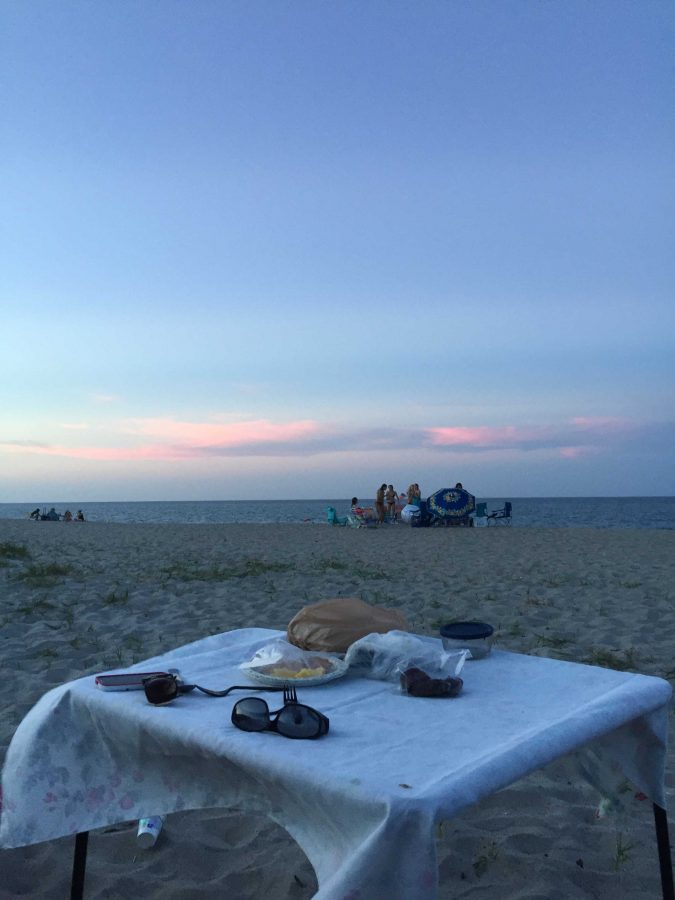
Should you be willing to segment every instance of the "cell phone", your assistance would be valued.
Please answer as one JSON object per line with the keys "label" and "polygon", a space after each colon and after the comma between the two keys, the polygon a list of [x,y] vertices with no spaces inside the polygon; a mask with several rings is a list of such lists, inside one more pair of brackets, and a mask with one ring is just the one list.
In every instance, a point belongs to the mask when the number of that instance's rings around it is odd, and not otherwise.
{"label": "cell phone", "polygon": [[96,686],[105,691],[118,691],[143,690],[143,680],[158,675],[166,675],[166,672],[140,672],[138,673],[121,673],[106,675],[99,675],[95,676],[95,680]]}

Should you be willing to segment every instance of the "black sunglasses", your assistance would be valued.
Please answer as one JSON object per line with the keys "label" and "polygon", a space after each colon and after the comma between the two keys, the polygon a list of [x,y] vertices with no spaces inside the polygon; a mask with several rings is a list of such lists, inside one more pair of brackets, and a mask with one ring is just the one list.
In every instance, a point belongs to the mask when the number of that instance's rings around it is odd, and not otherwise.
{"label": "black sunglasses", "polygon": [[280,710],[270,711],[266,701],[261,698],[250,697],[237,701],[232,711],[231,721],[236,727],[244,731],[251,732],[273,731],[286,737],[296,739],[315,739],[329,732],[329,719],[311,707],[298,703],[295,687],[285,687],[284,692],[284,705]]}
{"label": "black sunglasses", "polygon": [[210,696],[225,697],[233,690],[243,690],[282,691],[283,687],[259,687],[235,685],[221,691],[212,690],[195,684],[185,684],[174,674],[161,674],[152,676],[143,680],[143,687],[147,701],[154,705],[164,705],[172,702],[181,694],[188,693],[196,689]]}

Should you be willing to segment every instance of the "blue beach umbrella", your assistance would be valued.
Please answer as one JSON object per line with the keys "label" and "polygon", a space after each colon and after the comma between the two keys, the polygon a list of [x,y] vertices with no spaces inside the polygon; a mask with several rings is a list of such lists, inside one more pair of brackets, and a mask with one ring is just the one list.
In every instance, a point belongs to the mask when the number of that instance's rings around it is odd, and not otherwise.
{"label": "blue beach umbrella", "polygon": [[427,500],[427,509],[430,515],[436,518],[444,520],[454,520],[464,518],[475,510],[475,497],[465,490],[457,488],[443,488],[430,495]]}

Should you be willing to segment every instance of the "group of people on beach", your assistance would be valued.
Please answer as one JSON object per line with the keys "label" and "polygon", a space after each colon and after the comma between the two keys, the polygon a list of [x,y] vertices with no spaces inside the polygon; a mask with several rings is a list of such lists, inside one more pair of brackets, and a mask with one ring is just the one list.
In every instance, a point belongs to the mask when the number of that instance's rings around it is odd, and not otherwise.
{"label": "group of people on beach", "polygon": [[[359,519],[382,524],[386,521],[399,522],[399,512],[403,512],[402,520],[407,521],[406,512],[419,515],[419,510],[422,506],[421,490],[418,483],[411,483],[405,492],[399,494],[394,488],[392,484],[382,483],[376,490],[374,505],[374,509],[360,506],[358,498],[352,496],[351,503],[351,515]],[[456,482],[455,490],[463,490],[462,482]],[[409,510],[410,506],[417,509]]]}
{"label": "group of people on beach", "polygon": [[70,510],[66,510],[62,515],[55,510],[55,507],[51,507],[48,512],[41,511],[39,507],[30,513],[29,518],[39,521],[64,521],[68,522],[75,521],[85,521],[85,517],[82,509],[78,510],[74,517]]}
{"label": "group of people on beach", "polygon": [[395,511],[396,501],[399,496],[391,484],[382,483],[376,492],[375,503],[376,518],[379,523],[383,523],[385,519],[385,506],[391,520],[396,521],[396,509]]}
{"label": "group of people on beach", "polygon": [[[387,516],[390,522],[397,522],[399,518],[398,513],[405,505],[419,506],[421,501],[421,491],[418,483],[412,483],[404,493],[399,494],[394,488],[392,484],[382,483],[376,490],[374,506],[376,522],[383,524]],[[351,511],[353,515],[361,517],[367,514],[368,509],[360,506],[358,498],[353,497],[351,501]]]}

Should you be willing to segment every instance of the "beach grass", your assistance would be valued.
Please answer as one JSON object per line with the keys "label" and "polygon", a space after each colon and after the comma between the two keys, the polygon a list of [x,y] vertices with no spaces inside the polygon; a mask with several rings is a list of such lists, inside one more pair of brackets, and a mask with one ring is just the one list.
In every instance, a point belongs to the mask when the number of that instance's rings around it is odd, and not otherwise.
{"label": "beach grass", "polygon": [[0,543],[0,559],[7,560],[26,560],[31,558],[31,553],[25,545],[19,544],[9,541]]}
{"label": "beach grass", "polygon": [[589,664],[619,671],[639,671],[640,664],[636,652],[633,648],[617,651],[611,649],[600,647],[593,647],[588,655],[583,661]]}
{"label": "beach grass", "polygon": [[195,562],[185,561],[179,561],[164,569],[165,577],[188,581],[224,581],[230,579],[239,579],[258,576],[263,574],[287,572],[294,568],[293,563],[270,562],[257,558],[247,558],[234,563],[205,566]]}
{"label": "beach grass", "polygon": [[17,573],[14,577],[17,581],[24,582],[31,587],[50,586],[66,576],[73,574],[74,570],[72,566],[54,562],[55,563],[32,563],[22,570]]}
{"label": "beach grass", "polygon": [[117,590],[113,590],[104,597],[103,602],[106,605],[126,605],[129,601],[129,590],[125,588],[125,591],[118,594]]}

